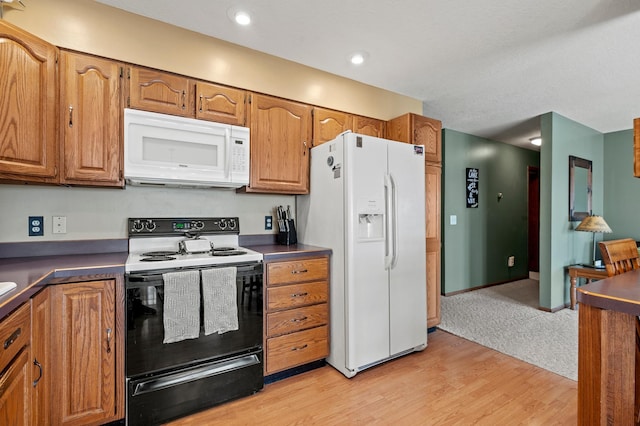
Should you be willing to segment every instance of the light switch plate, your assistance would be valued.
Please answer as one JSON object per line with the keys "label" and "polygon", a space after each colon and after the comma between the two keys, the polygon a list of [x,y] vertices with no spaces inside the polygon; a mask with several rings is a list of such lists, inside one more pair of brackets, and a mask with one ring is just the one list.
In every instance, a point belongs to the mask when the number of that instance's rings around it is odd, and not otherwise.
{"label": "light switch plate", "polygon": [[67,225],[66,216],[53,216],[52,225],[52,233],[55,234],[66,234],[67,232]]}
{"label": "light switch plate", "polygon": [[457,223],[457,215],[450,215],[450,225],[456,225]]}

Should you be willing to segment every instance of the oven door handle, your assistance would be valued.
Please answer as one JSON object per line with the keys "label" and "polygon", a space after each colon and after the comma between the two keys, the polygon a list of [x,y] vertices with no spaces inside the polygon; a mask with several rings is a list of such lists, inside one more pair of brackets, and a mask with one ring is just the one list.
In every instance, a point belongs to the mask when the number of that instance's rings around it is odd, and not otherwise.
{"label": "oven door handle", "polygon": [[254,353],[237,358],[213,363],[160,377],[145,379],[132,383],[133,389],[132,396],[135,396],[168,388],[216,375],[223,374],[235,370],[258,364],[261,364],[258,356]]}
{"label": "oven door handle", "polygon": [[155,281],[159,279],[162,281],[162,276],[154,275],[139,275],[129,274],[128,279],[129,281],[134,282],[148,282]]}

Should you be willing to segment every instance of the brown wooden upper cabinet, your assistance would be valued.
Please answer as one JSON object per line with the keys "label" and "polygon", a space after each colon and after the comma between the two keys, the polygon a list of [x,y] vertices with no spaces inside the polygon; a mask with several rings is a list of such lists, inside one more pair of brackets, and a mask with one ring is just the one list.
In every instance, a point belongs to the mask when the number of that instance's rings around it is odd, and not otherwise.
{"label": "brown wooden upper cabinet", "polygon": [[61,50],[60,59],[60,94],[61,98],[60,131],[62,143],[62,170],[61,183],[109,186],[123,186],[121,130],[122,122],[122,99],[121,95],[123,64],[114,61]]}
{"label": "brown wooden upper cabinet", "polygon": [[128,90],[128,106],[132,108],[174,115],[192,117],[194,113],[193,93],[189,78],[169,73],[141,67],[131,66],[127,72],[129,81]]}
{"label": "brown wooden upper cabinet", "polygon": [[195,118],[206,120],[219,122],[233,125],[246,126],[246,91],[210,83],[197,81],[195,84],[196,102]]}
{"label": "brown wooden upper cabinet", "polygon": [[137,66],[131,66],[128,71],[129,80],[127,106],[131,108],[230,124],[246,126],[246,91],[234,88],[197,80],[175,74]]}
{"label": "brown wooden upper cabinet", "polygon": [[311,146],[312,126],[312,106],[265,95],[252,93],[250,99],[251,161],[250,184],[245,190],[251,192],[294,194],[307,194],[309,190],[309,150]]}
{"label": "brown wooden upper cabinet", "polygon": [[0,118],[0,180],[53,183],[58,181],[57,172],[58,154],[56,136],[57,98],[56,64],[58,48],[0,19],[0,55],[3,59],[0,63],[0,110],[2,114]]}
{"label": "brown wooden upper cabinet", "polygon": [[313,108],[313,146],[317,146],[333,139],[341,133],[347,130],[351,130],[356,133],[379,137],[384,137],[385,122],[377,119],[355,115],[333,110],[317,107]]}
{"label": "brown wooden upper cabinet", "polygon": [[386,134],[388,139],[425,146],[425,161],[433,163],[441,163],[442,159],[441,150],[441,130],[442,126],[441,121],[411,113],[408,113],[386,122]]}
{"label": "brown wooden upper cabinet", "polygon": [[636,118],[634,121],[634,176],[640,178],[640,118]]}

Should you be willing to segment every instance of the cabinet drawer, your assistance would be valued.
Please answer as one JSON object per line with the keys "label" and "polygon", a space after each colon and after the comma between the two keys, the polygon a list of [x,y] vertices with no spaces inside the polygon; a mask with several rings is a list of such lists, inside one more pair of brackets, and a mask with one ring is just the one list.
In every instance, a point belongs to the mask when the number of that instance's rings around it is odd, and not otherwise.
{"label": "cabinet drawer", "polygon": [[281,335],[318,326],[327,324],[328,308],[326,303],[267,314],[267,336],[269,337]]}
{"label": "cabinet drawer", "polygon": [[328,326],[323,326],[274,338],[267,339],[266,369],[266,373],[269,374],[290,368],[324,358],[328,355]]}
{"label": "cabinet drawer", "polygon": [[30,307],[29,303],[25,303],[22,307],[6,318],[0,324],[0,371],[2,371],[22,348],[29,345],[31,332],[30,327]]}
{"label": "cabinet drawer", "polygon": [[268,285],[309,281],[327,279],[328,275],[328,259],[324,257],[320,258],[281,262],[276,262],[267,264]]}
{"label": "cabinet drawer", "polygon": [[271,311],[294,308],[309,305],[326,302],[328,294],[328,285],[326,281],[317,282],[268,288],[267,291],[267,311]]}

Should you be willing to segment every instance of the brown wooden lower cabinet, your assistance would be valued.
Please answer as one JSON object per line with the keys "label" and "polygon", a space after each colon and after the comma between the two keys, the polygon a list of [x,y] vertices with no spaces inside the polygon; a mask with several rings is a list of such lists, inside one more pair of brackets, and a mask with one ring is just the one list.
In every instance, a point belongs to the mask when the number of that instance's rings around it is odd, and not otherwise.
{"label": "brown wooden lower cabinet", "polygon": [[328,317],[328,291],[329,287],[328,264],[328,256],[316,256],[303,259],[265,262],[265,342],[265,376],[325,358],[329,352]]}
{"label": "brown wooden lower cabinet", "polygon": [[16,358],[3,373],[0,377],[0,424],[5,425],[30,425],[30,396],[29,389],[31,384],[29,370],[29,364],[30,356],[28,347],[25,347]]}
{"label": "brown wooden lower cabinet", "polygon": [[94,425],[107,423],[124,417],[124,343],[122,337],[122,309],[116,308],[123,304],[121,297],[123,283],[115,279],[101,280],[49,286],[32,299],[34,330],[32,337],[34,350],[33,357],[42,367],[42,379],[34,389],[34,424]]}
{"label": "brown wooden lower cabinet", "polygon": [[29,304],[25,304],[2,321],[0,325],[0,342],[2,342],[0,357],[0,424],[5,425],[30,425],[31,378],[29,366],[30,357],[30,313]]}

